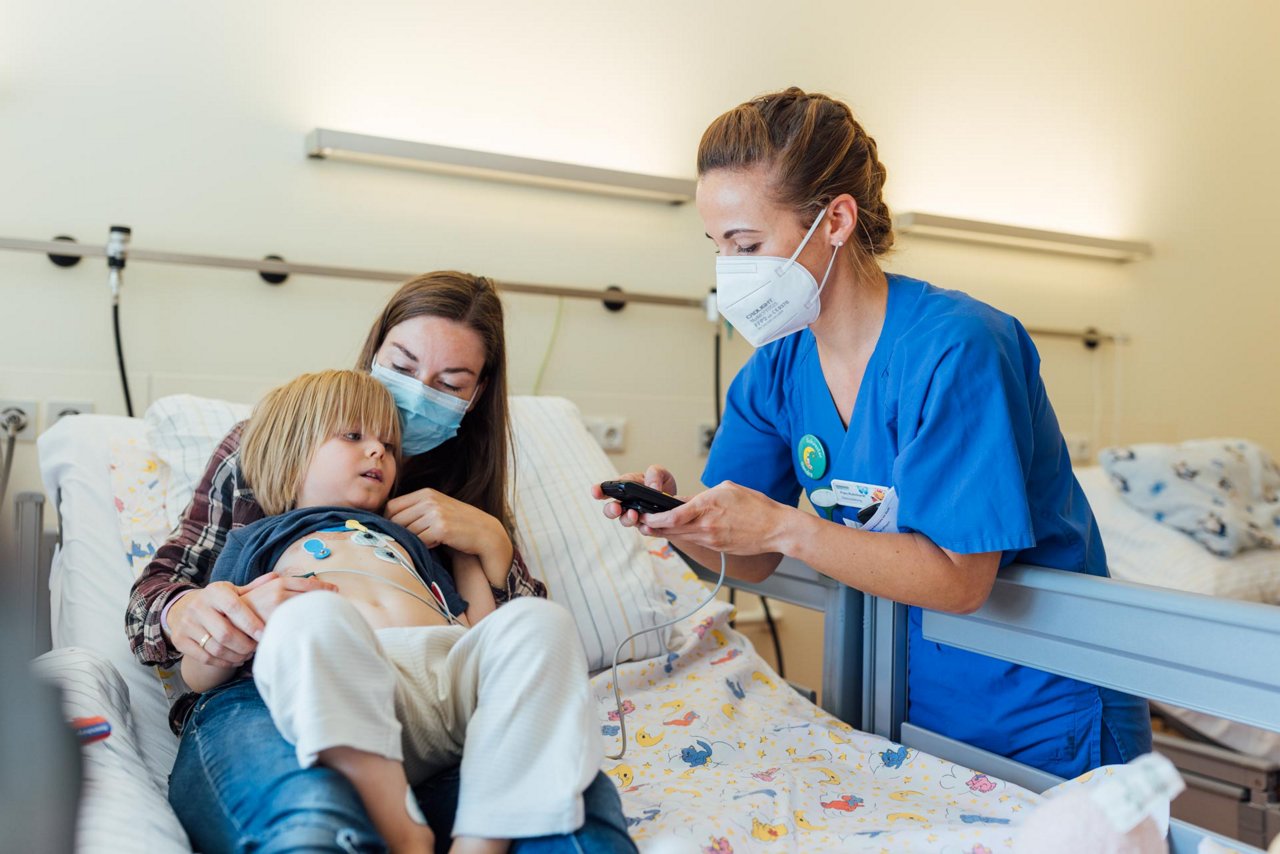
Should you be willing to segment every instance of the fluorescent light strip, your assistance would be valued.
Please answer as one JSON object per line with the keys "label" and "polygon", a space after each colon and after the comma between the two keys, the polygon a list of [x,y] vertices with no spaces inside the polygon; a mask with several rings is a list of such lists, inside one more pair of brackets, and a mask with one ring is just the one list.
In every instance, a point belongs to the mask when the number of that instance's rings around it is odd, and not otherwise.
{"label": "fluorescent light strip", "polygon": [[1117,240],[1028,228],[908,211],[896,217],[896,228],[904,234],[1054,253],[1125,262],[1143,259],[1151,254],[1150,243]]}
{"label": "fluorescent light strip", "polygon": [[317,128],[306,135],[307,156],[319,159],[337,159],[419,169],[436,173],[458,175],[562,189],[566,189],[681,204],[692,201],[696,184],[694,180],[670,178],[423,143]]}

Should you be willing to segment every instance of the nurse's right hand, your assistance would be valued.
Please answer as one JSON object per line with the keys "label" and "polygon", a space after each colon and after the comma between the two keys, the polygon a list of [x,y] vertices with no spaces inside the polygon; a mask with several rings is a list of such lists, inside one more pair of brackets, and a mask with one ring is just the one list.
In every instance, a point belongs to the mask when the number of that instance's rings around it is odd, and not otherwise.
{"label": "nurse's right hand", "polygon": [[[677,486],[673,475],[665,468],[651,464],[643,473],[634,472],[621,475],[614,479],[635,482],[671,495],[677,495]],[[606,498],[598,484],[593,484],[591,490],[594,498],[607,501],[603,509],[604,515],[610,519],[618,519],[624,527],[633,527],[639,524],[639,513],[633,510],[624,510],[618,501]]]}
{"label": "nurse's right hand", "polygon": [[319,579],[266,573],[248,584],[239,586],[224,582],[215,582],[185,594],[173,604],[168,616],[170,642],[179,652],[199,663],[220,667],[239,667],[253,655],[266,621],[277,606],[292,596],[312,590],[336,590],[335,586]]}

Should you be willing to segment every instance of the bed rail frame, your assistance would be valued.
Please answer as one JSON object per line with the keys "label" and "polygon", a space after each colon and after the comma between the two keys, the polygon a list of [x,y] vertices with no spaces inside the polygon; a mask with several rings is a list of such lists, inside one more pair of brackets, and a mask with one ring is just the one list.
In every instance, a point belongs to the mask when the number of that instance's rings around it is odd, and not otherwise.
{"label": "bed rail frame", "polygon": [[10,578],[0,578],[0,588],[5,588],[17,606],[13,612],[26,622],[14,636],[19,638],[24,647],[25,658],[33,658],[51,649],[51,619],[49,578],[53,555],[59,538],[58,531],[44,531],[44,495],[36,492],[22,492],[15,497],[17,544],[14,570]]}
{"label": "bed rail frame", "polygon": [[[1220,599],[1045,568],[1015,565],[1002,570],[985,605],[970,616],[924,611],[921,628],[926,639],[1268,729],[1280,730],[1280,607]],[[822,706],[854,726],[963,765],[992,774],[1038,792],[1062,781],[1057,777],[906,722],[906,606],[856,592],[795,560],[785,558],[773,575],[761,584],[727,580],[732,587],[825,612]],[[1211,829],[1174,819],[1169,833],[1173,853],[1194,852],[1205,835],[1232,849],[1260,850],[1280,829],[1280,792],[1276,765],[1256,760],[1230,764],[1230,752],[1187,748],[1182,740],[1158,737],[1158,748],[1173,755],[1188,779],[1190,814],[1202,821],[1205,787],[1196,788],[1198,774],[1209,788],[1228,778],[1222,797],[1240,809],[1235,840]],[[695,565],[700,577],[713,581],[716,575]],[[1225,763],[1235,770],[1208,776]]]}

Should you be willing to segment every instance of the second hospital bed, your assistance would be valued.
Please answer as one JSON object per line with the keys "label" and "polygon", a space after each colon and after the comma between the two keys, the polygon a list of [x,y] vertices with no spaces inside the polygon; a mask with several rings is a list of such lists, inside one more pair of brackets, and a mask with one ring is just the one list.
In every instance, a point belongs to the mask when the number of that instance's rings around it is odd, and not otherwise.
{"label": "second hospital bed", "polygon": [[[1155,733],[1156,748],[1173,760],[1188,781],[1188,790],[1175,805],[1173,813],[1236,838],[1268,836],[1266,824],[1259,825],[1259,805],[1273,805],[1280,794],[1280,733],[1164,703],[1153,704],[1153,716],[1165,731]],[[1112,578],[1207,596],[1280,606],[1280,551],[1257,548],[1229,557],[1216,556],[1185,534],[1155,520],[1128,504],[1101,465],[1078,468],[1076,475],[1086,493],[1104,539]],[[1272,821],[1270,836],[1280,831]]]}
{"label": "second hospital bed", "polygon": [[[666,841],[688,851],[735,852],[791,850],[1009,852],[1015,827],[1059,780],[912,727],[905,720],[904,608],[855,593],[789,561],[767,584],[740,586],[827,611],[823,709],[791,690],[729,624],[730,607],[718,602],[676,626],[667,637],[646,636],[626,650],[633,660],[619,668],[630,741],[627,756],[603,766],[619,788],[632,835],[644,849]],[[85,750],[86,777],[77,838],[78,851],[189,851],[185,836],[166,803],[167,774],[178,744],[166,726],[167,697],[181,690],[174,673],[142,667],[129,654],[121,620],[131,581],[172,527],[216,442],[247,408],[181,396],[158,401],[142,420],[89,415],[65,420],[40,439],[41,467],[48,493],[56,497],[61,541],[50,574],[53,649],[37,667],[66,687],[67,714],[106,716],[113,734]],[[1280,652],[1280,619],[1236,602],[1212,614],[1194,597],[1030,568],[1004,572],[988,605],[971,617],[926,614],[927,637],[1154,696],[1163,680],[1179,679],[1168,700],[1258,722],[1275,718],[1280,683],[1240,663],[1216,674],[1204,659],[1243,637],[1273,657]],[[706,595],[706,588],[670,548],[604,520],[586,487],[615,474],[570,403],[556,398],[512,398],[517,467],[514,505],[520,545],[533,571],[573,614],[593,669],[601,732],[612,752],[618,729],[607,663],[617,639],[685,611]],[[1123,632],[1112,649],[1092,646],[1078,623],[1140,614],[1216,633],[1194,648],[1152,651],[1149,639]],[[25,537],[41,539],[40,497],[27,496]],[[1175,824],[1174,850],[1191,850],[1200,832]],[[25,549],[39,572],[39,547]]]}

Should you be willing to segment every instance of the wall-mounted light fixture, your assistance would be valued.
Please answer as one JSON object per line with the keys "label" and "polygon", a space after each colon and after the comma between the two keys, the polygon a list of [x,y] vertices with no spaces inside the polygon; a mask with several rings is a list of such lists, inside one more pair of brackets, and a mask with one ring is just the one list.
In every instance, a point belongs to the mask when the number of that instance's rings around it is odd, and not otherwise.
{"label": "wall-mounted light fixture", "polygon": [[438,173],[450,174],[666,202],[675,205],[693,200],[696,181],[656,176],[423,143],[317,128],[306,136],[306,150],[309,157],[321,159],[341,159],[418,169]]}
{"label": "wall-mounted light fixture", "polygon": [[895,224],[898,231],[905,234],[1047,252],[1089,257],[1120,262],[1139,260],[1152,254],[1150,244],[1143,242],[1125,241],[1022,227],[915,212],[905,212],[896,218]]}

